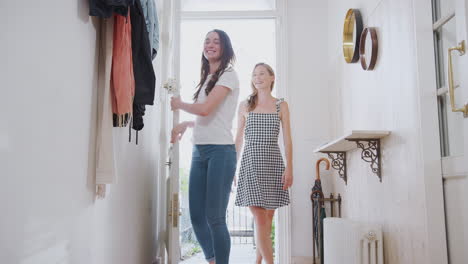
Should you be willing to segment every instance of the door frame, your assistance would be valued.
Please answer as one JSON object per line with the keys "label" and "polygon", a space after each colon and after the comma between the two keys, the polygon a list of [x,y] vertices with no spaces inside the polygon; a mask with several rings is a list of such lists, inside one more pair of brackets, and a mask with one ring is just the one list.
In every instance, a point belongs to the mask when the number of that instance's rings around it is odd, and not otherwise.
{"label": "door frame", "polygon": [[[288,58],[287,54],[288,48],[286,35],[287,23],[287,0],[276,0],[276,11],[229,11],[191,12],[182,12],[179,5],[175,23],[178,27],[176,33],[178,42],[180,39],[180,24],[183,19],[213,19],[260,18],[272,18],[276,19],[276,48],[277,76],[277,88],[278,96],[286,99],[284,100],[289,100],[289,94],[287,89],[288,71]],[[279,243],[275,243],[278,254],[275,259],[276,263],[291,263],[291,227],[290,220],[291,214],[290,205],[277,210],[276,225],[277,227],[275,237],[278,238]],[[179,44],[176,44],[178,55],[180,51]],[[180,0],[176,0],[177,3],[180,4]],[[179,74],[179,68],[177,68],[177,74]],[[177,61],[176,65],[179,65],[179,61]]]}
{"label": "door frame", "polygon": [[[463,153],[448,158],[444,158],[442,163],[445,192],[447,194],[445,197],[448,240],[449,250],[448,248],[449,261],[457,262],[465,260],[468,255],[462,246],[466,246],[468,237],[468,229],[466,225],[466,220],[468,220],[468,204],[465,200],[460,200],[455,203],[450,203],[450,200],[454,198],[453,193],[450,192],[454,186],[460,186],[464,192],[468,186],[468,139],[466,135],[468,135],[468,117],[463,117],[464,115],[460,112],[453,112],[450,107],[447,111],[451,115],[456,115],[460,117],[459,122],[462,122],[461,127],[464,142]],[[456,33],[455,31],[456,41],[452,47],[445,48],[453,48],[463,40],[466,46],[468,39],[468,0],[456,0],[454,8],[456,27]],[[453,68],[455,72],[459,72],[458,76],[460,84],[459,93],[454,99],[456,108],[462,108],[467,103],[468,97],[468,76],[462,72],[468,68],[468,55],[465,54],[459,58],[460,53],[454,50],[452,57],[459,57],[458,62]],[[464,242],[461,246],[457,245],[459,237],[460,235]],[[456,217],[453,213],[457,210],[462,213]]]}
{"label": "door frame", "polygon": [[416,68],[415,70],[417,91],[419,94],[419,112],[420,122],[419,126],[420,136],[420,160],[424,176],[423,180],[426,210],[426,220],[427,250],[426,263],[448,263],[447,245],[443,189],[440,147],[439,123],[438,118],[436,76],[432,23],[432,5],[431,1],[419,0],[413,0],[414,27],[415,41]]}
{"label": "door frame", "polygon": [[[279,97],[283,97],[287,102],[290,99],[287,87],[288,80],[288,53],[287,30],[288,26],[287,23],[288,19],[287,14],[287,0],[276,0],[277,11],[278,13],[276,27],[277,36],[276,37],[277,41],[276,45],[277,69],[279,73],[277,79],[278,85],[277,89]],[[275,258],[275,263],[285,263],[287,264],[292,263],[291,242],[291,211],[290,206],[278,208],[275,226],[277,226],[275,237],[278,237],[278,243],[275,242],[276,252],[278,252],[277,258]],[[294,107],[290,105],[292,112]]]}

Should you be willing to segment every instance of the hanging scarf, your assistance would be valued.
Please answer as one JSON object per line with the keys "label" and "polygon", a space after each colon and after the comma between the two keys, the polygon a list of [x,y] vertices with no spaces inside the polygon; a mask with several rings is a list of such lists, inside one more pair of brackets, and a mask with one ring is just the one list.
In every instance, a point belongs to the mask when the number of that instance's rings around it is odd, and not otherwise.
{"label": "hanging scarf", "polygon": [[126,17],[119,15],[115,15],[113,49],[112,74],[111,83],[113,119],[114,127],[125,127],[132,116],[132,109],[133,99],[135,92],[135,84],[132,57],[132,42],[131,27],[130,12]]}

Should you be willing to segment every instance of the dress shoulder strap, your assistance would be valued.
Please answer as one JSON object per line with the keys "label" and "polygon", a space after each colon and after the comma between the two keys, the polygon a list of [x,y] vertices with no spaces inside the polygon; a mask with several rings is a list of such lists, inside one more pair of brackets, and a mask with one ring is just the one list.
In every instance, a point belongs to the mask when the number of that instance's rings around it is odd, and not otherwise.
{"label": "dress shoulder strap", "polygon": [[283,101],[284,103],[284,98],[279,98],[278,100],[277,98],[276,105],[276,110],[278,114],[280,111],[280,106]]}

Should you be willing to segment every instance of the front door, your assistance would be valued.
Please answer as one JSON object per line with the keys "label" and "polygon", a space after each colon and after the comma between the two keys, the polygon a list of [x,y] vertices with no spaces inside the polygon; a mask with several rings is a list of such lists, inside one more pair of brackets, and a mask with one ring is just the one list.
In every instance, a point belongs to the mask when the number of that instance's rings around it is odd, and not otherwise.
{"label": "front door", "polygon": [[162,0],[163,10],[161,20],[161,53],[162,63],[161,76],[163,79],[163,91],[161,95],[164,99],[161,108],[163,119],[161,121],[164,132],[160,142],[161,146],[161,155],[164,159],[166,167],[164,171],[165,180],[164,185],[165,185],[166,215],[164,216],[166,227],[166,240],[165,244],[167,256],[165,263],[172,264],[177,264],[180,260],[180,253],[179,232],[180,223],[179,178],[179,143],[171,144],[170,141],[172,127],[179,122],[179,115],[178,111],[172,112],[170,108],[170,97],[179,95],[179,32],[180,19],[178,19],[178,11],[179,1]]}
{"label": "front door", "polygon": [[468,107],[464,106],[468,103],[468,55],[464,54],[468,38],[468,0],[433,0],[434,35],[437,77],[437,89],[441,153],[442,175],[443,183],[449,263],[454,264],[468,263],[468,201],[467,197],[468,185]]}

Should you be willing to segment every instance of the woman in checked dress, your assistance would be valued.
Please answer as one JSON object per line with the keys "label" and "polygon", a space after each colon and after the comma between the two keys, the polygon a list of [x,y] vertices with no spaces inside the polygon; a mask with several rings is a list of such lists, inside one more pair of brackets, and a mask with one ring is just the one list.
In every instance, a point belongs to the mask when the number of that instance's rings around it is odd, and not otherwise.
{"label": "woman in checked dress", "polygon": [[[249,207],[254,216],[257,232],[257,258],[256,263],[261,263],[262,257],[267,264],[274,264],[271,236],[272,221],[275,209],[289,204],[289,194],[288,189],[292,184],[293,180],[292,155],[292,145],[289,114],[288,104],[281,99],[274,98],[271,93],[274,86],[275,77],[274,72],[270,66],[260,62],[254,69],[251,83],[252,93],[247,101],[242,102],[239,107],[238,120],[238,129],[235,141],[237,152],[239,154],[245,138],[245,144],[239,170],[239,179],[235,205]],[[286,164],[284,164],[278,143],[280,128],[282,128],[286,160]]]}

